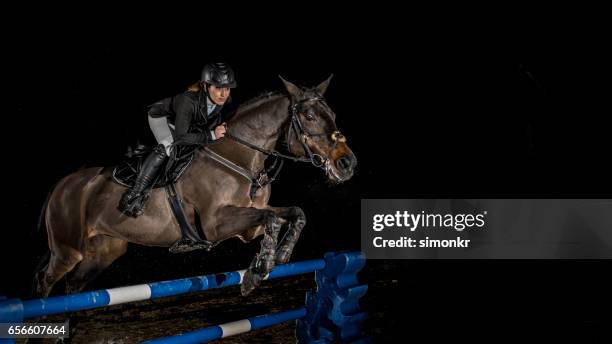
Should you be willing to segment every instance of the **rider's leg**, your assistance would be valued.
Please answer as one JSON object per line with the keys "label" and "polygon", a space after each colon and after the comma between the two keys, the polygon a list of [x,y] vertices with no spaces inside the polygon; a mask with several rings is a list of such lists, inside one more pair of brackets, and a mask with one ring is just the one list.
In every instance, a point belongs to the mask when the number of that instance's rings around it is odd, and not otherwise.
{"label": "rider's leg", "polygon": [[159,143],[153,150],[144,161],[142,167],[132,188],[127,190],[123,195],[119,203],[118,209],[126,214],[130,216],[136,217],[142,214],[144,205],[143,193],[155,180],[159,170],[164,164],[167,158],[166,152],[163,145]]}

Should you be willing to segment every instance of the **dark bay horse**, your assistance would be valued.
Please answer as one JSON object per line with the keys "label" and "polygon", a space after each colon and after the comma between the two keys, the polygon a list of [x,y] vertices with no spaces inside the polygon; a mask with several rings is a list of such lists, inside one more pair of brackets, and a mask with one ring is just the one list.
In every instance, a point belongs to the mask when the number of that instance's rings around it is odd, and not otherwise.
{"label": "dark bay horse", "polygon": [[[101,271],[126,252],[128,242],[149,246],[169,247],[181,237],[181,231],[169,205],[165,188],[152,189],[144,214],[134,219],[121,213],[115,208],[125,188],[112,180],[112,169],[99,167],[83,169],[65,177],[56,185],[43,209],[50,253],[46,266],[35,274],[34,283],[36,296],[47,297],[55,283],[67,274],[67,292],[78,292]],[[215,243],[237,236],[246,243],[263,234],[260,251],[253,260],[244,277],[241,289],[243,296],[251,292],[275,265],[286,263],[306,222],[305,214],[298,206],[274,207],[267,205],[271,192],[269,184],[261,188],[251,197],[251,183],[244,177],[212,158],[212,154],[201,148],[196,150],[193,162],[176,183],[176,190],[182,200],[186,215],[194,228],[200,227],[208,240]],[[254,172],[262,170],[269,151],[273,151],[283,134],[289,150],[294,156],[310,161],[324,170],[328,179],[336,184],[352,178],[357,160],[335,125],[335,114],[322,98],[332,76],[314,88],[302,89],[283,79],[287,93],[277,93],[259,97],[241,106],[228,124],[228,136],[208,145],[207,149],[245,169]],[[278,242],[280,228],[286,228],[285,236]]]}

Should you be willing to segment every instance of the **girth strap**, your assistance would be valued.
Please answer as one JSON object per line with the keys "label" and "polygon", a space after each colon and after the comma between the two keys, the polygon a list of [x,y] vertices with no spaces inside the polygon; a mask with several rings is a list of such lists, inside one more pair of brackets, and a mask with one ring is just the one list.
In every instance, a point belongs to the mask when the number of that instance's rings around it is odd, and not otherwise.
{"label": "girth strap", "polygon": [[207,240],[201,239],[199,235],[196,231],[190,224],[186,216],[179,197],[175,189],[174,184],[171,183],[165,187],[171,207],[172,211],[175,216],[183,234],[186,238],[190,239],[196,243],[201,245],[208,250],[215,246],[216,244]]}

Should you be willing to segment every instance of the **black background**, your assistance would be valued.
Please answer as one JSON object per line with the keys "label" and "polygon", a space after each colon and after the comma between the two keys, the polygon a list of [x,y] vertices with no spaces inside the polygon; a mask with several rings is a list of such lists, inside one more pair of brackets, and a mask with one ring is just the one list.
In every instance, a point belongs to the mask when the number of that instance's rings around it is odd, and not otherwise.
{"label": "black background", "polygon": [[[178,92],[196,80],[204,63],[223,59],[235,68],[239,85],[231,94],[237,103],[282,86],[277,74],[302,86],[314,86],[334,73],[326,98],[359,161],[356,175],[344,185],[329,187],[321,172],[310,166],[289,164],[273,188],[272,205],[300,205],[310,218],[294,259],[315,257],[329,250],[359,249],[359,200],[363,198],[605,198],[612,194],[609,169],[608,78],[596,27],[577,32],[572,25],[531,26],[534,18],[497,30],[495,17],[486,23],[441,18],[431,11],[425,20],[416,12],[365,8],[331,11],[326,7],[309,7],[278,15],[251,14],[245,21],[228,9],[218,12],[186,8],[179,11],[155,13],[87,10],[67,18],[27,13],[5,31],[3,115],[4,197],[3,253],[1,294],[26,297],[33,266],[44,251],[46,237],[35,229],[40,208],[53,183],[80,167],[117,164],[128,144],[153,141],[146,120],[146,105]],[[577,330],[587,334],[594,326],[609,323],[609,261],[419,261],[371,262],[375,268],[362,273],[362,279],[382,288],[365,306],[375,319],[370,331],[381,340],[392,338],[411,326],[425,330],[443,328],[457,323],[476,334],[494,328],[499,334],[538,330],[543,334]],[[131,246],[130,251],[94,283],[94,287],[110,287],[185,276],[185,274],[228,270],[246,265],[258,246],[229,242],[203,261],[201,253],[173,256],[160,249]]]}

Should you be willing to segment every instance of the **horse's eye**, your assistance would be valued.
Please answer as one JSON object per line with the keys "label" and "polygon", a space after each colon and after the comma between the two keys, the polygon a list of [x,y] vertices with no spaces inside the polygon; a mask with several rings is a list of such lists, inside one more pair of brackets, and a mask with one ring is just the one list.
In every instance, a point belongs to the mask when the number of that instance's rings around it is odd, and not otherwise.
{"label": "horse's eye", "polygon": [[311,121],[315,120],[315,117],[309,112],[305,113],[304,112],[304,116],[305,116],[307,120]]}

